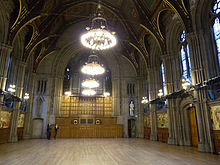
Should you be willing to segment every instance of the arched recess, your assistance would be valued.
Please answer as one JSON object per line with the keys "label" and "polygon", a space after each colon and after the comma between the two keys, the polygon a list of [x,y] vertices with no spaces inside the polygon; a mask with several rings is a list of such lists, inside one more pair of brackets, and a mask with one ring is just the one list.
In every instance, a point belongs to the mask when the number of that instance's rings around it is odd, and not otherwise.
{"label": "arched recess", "polygon": [[26,26],[28,27],[23,28],[16,36],[15,38],[12,47],[13,45],[13,53],[16,58],[21,59],[22,59],[25,52],[26,43],[28,43],[29,42],[33,32],[32,28],[30,26]]}
{"label": "arched recess", "polygon": [[193,28],[194,31],[207,30],[210,28],[211,24],[209,20],[210,20],[210,14],[209,14],[212,7],[214,0],[209,0],[211,1],[198,1],[191,4],[191,12]]}
{"label": "arched recess", "polygon": [[13,2],[15,7],[13,11],[10,16],[10,25],[11,27],[9,28],[13,28],[16,24],[18,20],[21,15],[22,5],[22,0],[14,0]]}
{"label": "arched recess", "polygon": [[40,96],[38,99],[37,97],[36,103],[36,107],[35,114],[37,117],[41,117],[40,116],[43,112],[43,100]]}
{"label": "arched recess", "polygon": [[177,116],[176,125],[180,125],[179,130],[177,130],[177,135],[179,138],[179,143],[183,143],[181,144],[184,145],[191,146],[192,144],[191,136],[190,123],[189,115],[188,111],[191,105],[193,105],[192,98],[189,96],[185,98],[178,98],[176,101],[176,105],[180,105],[178,111]]}
{"label": "arched recess", "polygon": [[9,28],[10,24],[10,16],[13,11],[14,7],[13,1],[12,0],[8,0],[6,1],[1,1],[0,6],[0,43],[7,43],[8,37]]}
{"label": "arched recess", "polygon": [[167,34],[169,27],[170,26],[174,26],[172,25],[173,19],[177,19],[176,18],[174,18],[178,16],[176,15],[175,14],[171,9],[165,9],[161,11],[160,11],[157,18],[157,24],[159,31],[162,37],[166,39],[167,38]]}

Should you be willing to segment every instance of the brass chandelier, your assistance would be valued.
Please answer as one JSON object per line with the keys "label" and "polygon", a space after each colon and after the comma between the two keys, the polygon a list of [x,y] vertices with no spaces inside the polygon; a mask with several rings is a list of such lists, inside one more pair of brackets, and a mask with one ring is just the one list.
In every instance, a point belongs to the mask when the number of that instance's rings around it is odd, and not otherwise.
{"label": "brass chandelier", "polygon": [[115,33],[116,32],[110,32],[108,29],[107,25],[107,21],[104,17],[101,8],[100,1],[97,9],[96,14],[96,15],[92,20],[91,26],[90,27],[86,27],[87,32],[81,36],[81,41],[82,45],[93,50],[103,50],[111,48],[115,46],[117,42],[116,40]]}

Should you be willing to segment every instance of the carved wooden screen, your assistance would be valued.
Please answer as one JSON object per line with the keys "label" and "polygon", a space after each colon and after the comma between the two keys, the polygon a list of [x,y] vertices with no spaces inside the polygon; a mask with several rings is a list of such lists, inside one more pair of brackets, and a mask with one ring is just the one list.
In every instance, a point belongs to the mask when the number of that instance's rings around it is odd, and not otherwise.
{"label": "carved wooden screen", "polygon": [[68,96],[64,96],[62,97],[61,112],[61,117],[71,117],[81,115],[101,116],[111,116],[112,114],[112,98],[110,97],[95,96],[95,97],[76,96],[74,96],[66,97]]}

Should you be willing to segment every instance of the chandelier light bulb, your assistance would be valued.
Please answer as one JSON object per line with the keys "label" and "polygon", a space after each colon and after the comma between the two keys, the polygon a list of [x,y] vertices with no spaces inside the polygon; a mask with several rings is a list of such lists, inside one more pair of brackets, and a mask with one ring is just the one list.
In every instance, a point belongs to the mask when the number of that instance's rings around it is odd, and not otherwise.
{"label": "chandelier light bulb", "polygon": [[99,83],[94,79],[86,79],[86,80],[82,82],[82,86],[88,88],[95,88],[99,87]]}

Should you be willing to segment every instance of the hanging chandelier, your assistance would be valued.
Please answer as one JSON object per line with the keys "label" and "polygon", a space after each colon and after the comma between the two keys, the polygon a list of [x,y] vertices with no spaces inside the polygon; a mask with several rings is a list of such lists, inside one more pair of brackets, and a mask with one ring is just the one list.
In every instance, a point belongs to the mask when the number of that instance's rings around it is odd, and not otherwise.
{"label": "hanging chandelier", "polygon": [[82,92],[83,95],[91,96],[96,94],[96,91],[95,91],[91,89],[84,89]]}
{"label": "hanging chandelier", "polygon": [[101,5],[99,4],[96,12],[96,16],[92,19],[91,27],[86,27],[87,33],[83,34],[81,37],[81,42],[84,46],[93,50],[103,50],[111,48],[115,46],[117,42],[116,40],[115,33],[116,32],[109,32],[107,26],[107,22],[103,15],[101,8]]}
{"label": "hanging chandelier", "polygon": [[100,64],[98,60],[98,56],[96,55],[90,55],[88,59],[88,61],[89,62],[85,63],[86,64],[82,66],[81,71],[85,74],[94,76],[96,75],[100,75],[104,73],[105,71],[105,69],[102,64]]}
{"label": "hanging chandelier", "polygon": [[94,79],[87,79],[82,82],[82,86],[88,88],[95,88],[99,87],[99,82]]}

